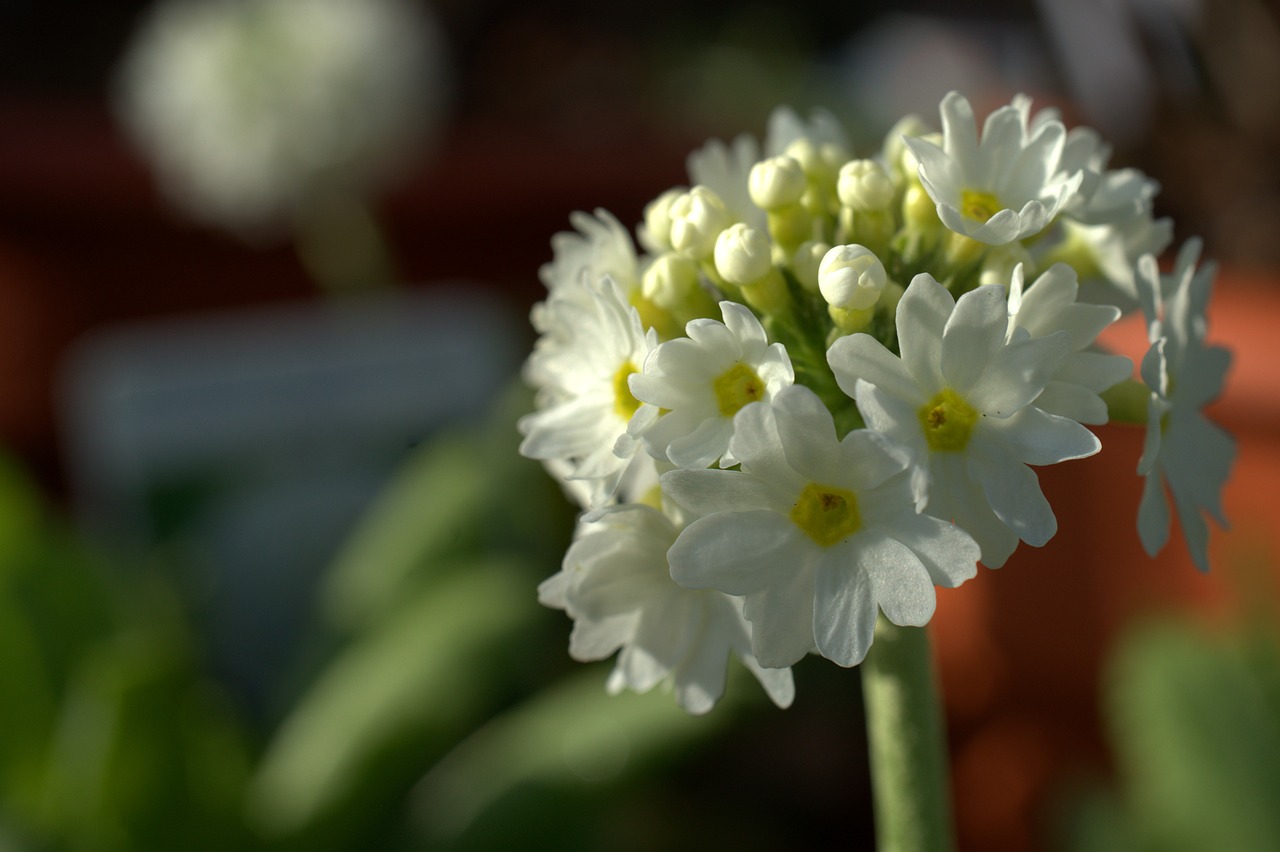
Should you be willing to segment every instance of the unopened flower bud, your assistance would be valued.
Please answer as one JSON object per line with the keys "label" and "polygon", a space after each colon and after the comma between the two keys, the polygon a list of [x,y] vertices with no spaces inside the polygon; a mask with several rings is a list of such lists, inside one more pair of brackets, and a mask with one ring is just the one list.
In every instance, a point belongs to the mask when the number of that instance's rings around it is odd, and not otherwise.
{"label": "unopened flower bud", "polygon": [[840,169],[837,186],[837,193],[842,204],[858,211],[867,212],[879,211],[888,206],[893,199],[894,189],[891,179],[884,169],[876,161],[868,159],[847,161]]}
{"label": "unopened flower bud", "polygon": [[819,266],[819,289],[824,299],[833,307],[850,310],[864,310],[874,306],[887,282],[887,273],[879,259],[869,249],[857,244],[835,246],[825,254]]}
{"label": "unopened flower bud", "polygon": [[697,263],[680,253],[668,252],[656,258],[644,272],[641,282],[641,291],[644,298],[667,310],[672,310],[682,305],[688,299],[688,294],[701,287]]}
{"label": "unopened flower bud", "polygon": [[751,199],[760,208],[767,211],[781,208],[799,201],[807,186],[807,180],[804,170],[796,159],[783,155],[769,158],[756,163],[750,171],[748,188]]}
{"label": "unopened flower bud", "polygon": [[[927,136],[930,132],[929,127],[917,115],[911,114],[899,120],[887,134],[882,149],[883,161],[888,164],[890,172],[894,174],[894,181],[900,180],[906,164],[904,154],[908,150],[904,138]],[[915,173],[913,168],[909,176],[914,177]],[[911,163],[915,163],[914,156]]]}
{"label": "unopened flower bud", "polygon": [[674,188],[664,192],[645,207],[643,217],[644,221],[645,241],[652,244],[650,249],[671,249],[671,230],[672,224],[670,211],[672,204],[685,190]]}
{"label": "unopened flower bud", "polygon": [[792,271],[798,283],[808,291],[814,293],[819,292],[819,268],[824,257],[831,249],[830,245],[821,241],[809,241],[800,245],[795,252],[791,260]]}
{"label": "unopened flower bud", "polygon": [[711,256],[720,233],[731,223],[732,219],[723,202],[715,192],[704,186],[699,185],[675,198],[670,205],[669,214],[671,222],[670,237],[672,247],[696,260],[704,260]]}
{"label": "unopened flower bud", "polygon": [[765,234],[745,224],[738,223],[721,232],[715,244],[714,259],[717,272],[729,283],[741,286],[751,284],[765,277],[772,269],[772,245]]}

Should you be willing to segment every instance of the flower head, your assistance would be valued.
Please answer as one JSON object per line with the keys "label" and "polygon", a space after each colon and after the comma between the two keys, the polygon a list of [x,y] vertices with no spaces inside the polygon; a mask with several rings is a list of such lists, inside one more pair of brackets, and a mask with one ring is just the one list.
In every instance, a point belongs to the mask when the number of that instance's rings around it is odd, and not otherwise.
{"label": "flower head", "polygon": [[171,0],[158,5],[139,31],[122,66],[118,82],[118,113],[137,144],[153,163],[165,192],[194,217],[239,231],[257,231],[289,219],[327,192],[362,196],[392,175],[413,149],[420,150],[443,107],[442,39],[421,5],[395,0],[257,0],[250,2]]}
{"label": "flower head", "polygon": [[1236,455],[1231,437],[1204,416],[1202,408],[1219,396],[1231,358],[1227,350],[1206,343],[1207,321],[1205,312],[1216,268],[1212,263],[1195,270],[1200,251],[1199,240],[1190,240],[1180,251],[1174,273],[1162,281],[1152,255],[1142,258],[1138,275],[1151,345],[1141,365],[1142,378],[1151,391],[1146,439],[1138,473],[1146,478],[1137,521],[1140,538],[1149,555],[1155,555],[1167,542],[1170,530],[1169,506],[1164,487],[1168,487],[1194,562],[1202,572],[1209,569],[1207,514],[1226,526],[1220,495]]}
{"label": "flower head", "polygon": [[726,301],[721,303],[724,323],[705,318],[689,322],[686,336],[659,344],[645,359],[642,370],[629,378],[631,393],[643,403],[627,428],[629,436],[642,438],[650,453],[681,468],[704,468],[717,463],[726,466],[738,463],[730,451],[736,413],[752,402],[769,401],[794,380],[794,371],[783,345],[770,342],[755,315],[746,306]]}
{"label": "flower head", "polygon": [[982,561],[993,568],[1002,565],[1021,540],[1040,547],[1056,532],[1056,519],[1028,464],[1044,465],[1091,455],[1101,447],[1096,437],[1076,421],[1046,412],[1033,404],[1064,363],[1071,349],[1071,336],[1063,330],[1037,339],[1024,332],[1009,336],[1005,288],[986,285],[955,299],[928,274],[915,277],[898,305],[896,322],[902,357],[895,356],[874,337],[860,333],[837,339],[827,353],[839,387],[855,399],[866,424],[910,448],[917,460],[916,497],[931,515],[954,522],[975,538],[982,547]]}
{"label": "flower head", "polygon": [[951,91],[940,104],[944,138],[941,147],[920,136],[904,140],[919,161],[919,178],[937,207],[938,216],[949,229],[984,243],[999,245],[1026,238],[1043,230],[1078,190],[1083,178],[1081,172],[1066,173],[1060,168],[1066,128],[1058,121],[1046,121],[1033,132],[1028,131],[1026,111],[1015,104],[1002,107],[988,116],[979,139],[972,107],[962,95]]}
{"label": "flower head", "polygon": [[662,475],[662,490],[696,518],[679,536],[668,555],[674,580],[689,588],[712,588],[745,597],[744,613],[752,625],[752,648],[763,666],[787,666],[814,649],[844,667],[859,664],[869,649],[878,612],[900,625],[922,625],[930,619],[935,605],[934,584],[953,587],[974,574],[979,549],[965,533],[950,524],[916,512],[909,484],[907,457],[881,435],[859,429],[838,440],[830,413],[813,393],[800,385],[782,389],[771,404],[754,403],[737,414],[732,450],[742,470],[676,470]]}

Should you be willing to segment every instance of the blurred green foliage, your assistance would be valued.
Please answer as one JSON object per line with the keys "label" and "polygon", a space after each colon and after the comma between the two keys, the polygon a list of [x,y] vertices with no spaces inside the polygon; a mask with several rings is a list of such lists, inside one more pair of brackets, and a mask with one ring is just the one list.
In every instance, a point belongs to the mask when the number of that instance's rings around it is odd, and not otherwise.
{"label": "blurred green foliage", "polygon": [[1106,678],[1104,704],[1118,776],[1116,787],[1099,787],[1080,795],[1072,807],[1067,835],[1072,852],[1218,852],[1266,852],[1280,848],[1280,638],[1273,619],[1212,632],[1189,621],[1168,619],[1133,626],[1117,647]]}
{"label": "blurred green foliage", "polygon": [[[725,702],[710,717],[689,718],[665,692],[609,697],[603,689],[608,663],[583,667],[567,658],[569,619],[536,603],[536,583],[556,570],[573,529],[573,509],[541,467],[517,454],[514,421],[531,403],[522,389],[501,401],[489,423],[441,435],[418,448],[347,540],[323,579],[297,674],[279,686],[285,712],[265,730],[211,677],[174,549],[161,550],[145,565],[120,565],[84,547],[11,463],[0,463],[0,852],[173,850],[630,849],[687,847],[731,831],[755,805],[746,797],[731,794],[737,805],[659,824],[644,821],[645,808],[671,809],[688,791],[671,782],[673,770],[714,748],[714,735],[772,710],[749,674],[736,669]],[[748,829],[747,847],[778,842]]]}

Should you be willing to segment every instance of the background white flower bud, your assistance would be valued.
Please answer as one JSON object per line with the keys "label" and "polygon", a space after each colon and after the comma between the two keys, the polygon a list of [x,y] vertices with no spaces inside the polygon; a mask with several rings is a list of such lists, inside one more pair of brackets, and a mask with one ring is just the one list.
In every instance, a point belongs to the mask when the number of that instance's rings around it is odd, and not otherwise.
{"label": "background white flower bud", "polygon": [[792,157],[783,155],[769,158],[756,163],[750,171],[748,188],[751,199],[757,206],[766,211],[775,210],[798,202],[806,189],[807,181],[805,173],[799,162]]}
{"label": "background white flower bud", "polygon": [[799,246],[791,260],[792,271],[800,285],[810,292],[815,293],[819,291],[819,268],[824,257],[832,249],[828,243],[820,241],[808,241]]}
{"label": "background white flower bud", "polygon": [[716,269],[727,282],[741,286],[752,284],[764,278],[772,268],[772,246],[766,235],[760,231],[742,223],[737,223],[720,233],[715,245],[714,258]]}
{"label": "background white flower bud", "polygon": [[847,310],[864,310],[874,306],[887,282],[887,274],[880,260],[866,247],[854,244],[833,247],[820,262],[818,278],[820,292],[829,305]]}
{"label": "background white flower bud", "polygon": [[700,286],[699,274],[697,264],[682,254],[671,252],[657,257],[644,272],[641,282],[641,291],[643,296],[662,308],[670,310],[682,306],[688,298],[690,293]]}
{"label": "background white flower bud", "polygon": [[675,198],[670,205],[669,214],[671,222],[670,235],[672,248],[698,260],[702,260],[711,256],[720,233],[731,224],[732,219],[720,197],[709,188],[699,185]]}
{"label": "background white flower bud", "polygon": [[868,212],[878,211],[886,208],[893,199],[894,187],[890,177],[881,165],[874,160],[862,159],[847,162],[840,168],[837,186],[837,194],[842,204],[859,211]]}
{"label": "background white flower bud", "polygon": [[643,214],[646,242],[651,242],[655,248],[671,248],[671,229],[672,223],[670,211],[673,203],[684,191],[679,188],[673,188],[664,192],[646,206]]}

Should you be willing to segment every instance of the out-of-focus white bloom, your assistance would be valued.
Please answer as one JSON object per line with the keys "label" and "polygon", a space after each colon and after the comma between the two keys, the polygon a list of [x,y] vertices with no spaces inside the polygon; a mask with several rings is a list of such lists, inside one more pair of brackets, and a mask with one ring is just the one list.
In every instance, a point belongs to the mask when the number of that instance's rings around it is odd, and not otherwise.
{"label": "out-of-focus white bloom", "polygon": [[919,504],[935,517],[954,522],[980,543],[984,565],[1001,567],[1021,539],[1034,546],[1044,545],[1056,532],[1057,521],[1029,465],[1045,465],[1092,455],[1100,449],[1098,438],[1077,422],[1041,410],[1032,403],[1062,366],[1071,349],[1071,336],[1063,331],[1035,339],[1023,332],[1007,340],[1008,320],[1004,287],[982,286],[956,299],[928,274],[917,275],[898,304],[896,320],[901,357],[895,356],[871,335],[859,333],[837,339],[827,353],[840,388],[854,400],[867,424],[911,449],[918,464],[914,484]]}
{"label": "out-of-focus white bloom", "polygon": [[754,204],[763,210],[774,210],[798,202],[807,187],[807,178],[799,162],[790,156],[781,155],[763,160],[753,166],[749,174],[749,194]]}
{"label": "out-of-focus white bloom", "polygon": [[647,356],[641,372],[630,377],[630,390],[643,403],[628,426],[628,435],[642,437],[651,454],[682,468],[706,467],[718,463],[727,467],[738,462],[729,451],[735,414],[751,402],[768,401],[795,379],[786,350],[778,343],[770,344],[756,316],[743,305],[725,301],[720,304],[724,322],[703,318],[688,323],[687,336],[662,343]]}
{"label": "out-of-focus white bloom", "polygon": [[526,365],[526,379],[537,388],[538,410],[521,418],[517,426],[524,437],[519,451],[527,457],[558,463],[555,469],[568,479],[583,480],[589,487],[586,508],[599,508],[614,497],[634,458],[615,455],[614,446],[641,403],[630,393],[628,378],[640,369],[649,351],[657,344],[656,333],[645,334],[638,314],[615,283],[606,279],[585,285],[589,299],[553,299],[546,302],[542,320],[548,327]]}
{"label": "out-of-focus white bloom", "polygon": [[625,293],[631,293],[639,283],[639,267],[634,246],[626,228],[608,211],[598,208],[593,215],[581,211],[570,214],[570,222],[576,230],[556,233],[552,238],[553,260],[540,268],[539,276],[551,297],[575,293],[586,294],[586,283],[609,278],[622,287]]}
{"label": "out-of-focus white bloom", "polygon": [[671,577],[666,555],[679,530],[670,518],[649,506],[632,504],[609,509],[593,521],[580,523],[578,536],[566,553],[561,570],[538,586],[542,604],[566,611],[575,621],[570,641],[570,655],[581,661],[599,660],[620,652],[606,687],[612,695],[627,689],[644,693],[665,680],[672,685],[677,702],[691,714],[708,713],[723,694],[730,657],[736,655],[757,678],[775,704],[787,708],[795,696],[790,669],[763,669],[750,651],[750,626],[742,616],[742,600],[713,590],[692,590],[676,584]]}
{"label": "out-of-focus white bloom", "polygon": [[888,206],[895,193],[895,188],[889,175],[879,163],[871,159],[851,160],[842,166],[838,174],[837,192],[841,203],[859,211],[878,211]]}
{"label": "out-of-focus white bloom", "polygon": [[411,154],[419,152],[440,118],[447,90],[442,38],[421,4],[397,0],[165,0],[146,19],[122,64],[118,82],[118,115],[152,164],[166,193],[193,217],[239,231],[252,232],[281,225],[316,199],[334,195],[362,198],[394,174]]}
{"label": "out-of-focus white bloom", "polygon": [[1083,288],[1089,301],[1118,305],[1121,309],[1132,310],[1140,299],[1134,271],[1138,259],[1145,254],[1159,255],[1171,244],[1173,236],[1172,222],[1169,218],[1154,219],[1149,212],[1116,224],[1088,226],[1068,220],[1063,222],[1068,256],[1075,256]]}
{"label": "out-of-focus white bloom", "polygon": [[1201,571],[1209,570],[1207,513],[1223,526],[1227,525],[1220,498],[1236,454],[1233,440],[1203,414],[1203,408],[1219,396],[1231,358],[1227,349],[1206,344],[1207,321],[1206,310],[1217,266],[1208,263],[1196,270],[1201,247],[1198,240],[1189,240],[1179,253],[1174,273],[1162,281],[1153,255],[1141,258],[1138,277],[1151,345],[1141,365],[1142,378],[1152,392],[1148,407],[1148,425],[1143,454],[1137,471],[1146,478],[1138,516],[1138,531],[1146,552],[1154,556],[1167,542],[1170,530],[1170,514],[1165,484],[1171,494],[1193,561]]}
{"label": "out-of-focus white bloom", "polygon": [[1020,328],[1033,337],[1044,337],[1063,330],[1070,334],[1071,346],[1066,359],[1033,403],[1043,411],[1088,424],[1107,423],[1108,409],[1100,394],[1130,376],[1133,365],[1129,358],[1096,350],[1094,344],[1098,335],[1121,316],[1119,308],[1077,301],[1079,287],[1075,271],[1065,264],[1053,265],[1026,288],[1021,263],[1012,272],[1008,301],[1009,323],[1007,338],[1014,340]]}
{"label": "out-of-focus white bloom", "polygon": [[979,139],[970,102],[954,91],[943,98],[940,109],[944,135],[942,147],[920,137],[907,137],[905,142],[920,162],[919,177],[937,207],[938,217],[953,231],[991,245],[999,245],[1029,237],[1044,229],[1080,188],[1082,173],[1065,174],[1060,167],[1065,131],[1060,122],[1047,121],[1033,133],[1028,132],[1025,112],[1016,105],[1004,106],[988,116]]}
{"label": "out-of-focus white bloom", "polygon": [[751,404],[737,415],[731,452],[743,463],[740,471],[676,470],[662,475],[663,491],[695,518],[667,553],[673,578],[683,586],[745,596],[744,614],[752,624],[752,648],[762,666],[788,666],[812,650],[845,667],[860,663],[870,646],[879,611],[895,624],[920,626],[928,622],[935,608],[934,584],[953,588],[976,573],[977,545],[957,527],[915,511],[907,473],[907,457],[880,434],[857,429],[838,441],[830,413],[811,390],[795,384],[779,392],[772,404]]}
{"label": "out-of-focus white bloom", "polygon": [[671,222],[670,243],[675,250],[685,254],[695,260],[704,260],[712,257],[719,234],[732,224],[733,220],[722,199],[712,189],[699,184],[672,200],[668,213]]}

